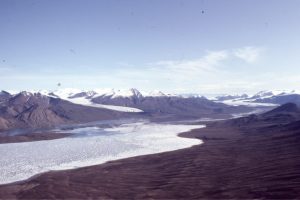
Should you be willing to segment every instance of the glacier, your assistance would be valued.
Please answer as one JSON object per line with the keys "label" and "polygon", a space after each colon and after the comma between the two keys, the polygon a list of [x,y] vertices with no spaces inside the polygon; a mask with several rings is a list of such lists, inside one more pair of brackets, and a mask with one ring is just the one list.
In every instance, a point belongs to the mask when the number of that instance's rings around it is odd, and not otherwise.
{"label": "glacier", "polygon": [[0,144],[0,184],[4,184],[18,181],[25,180],[37,174],[53,170],[62,170],[94,165],[103,163],[114,160],[136,156],[151,154],[175,150],[190,147],[194,145],[202,144],[202,140],[178,137],[178,134],[193,129],[206,127],[203,125],[185,125],[163,124],[152,123],[145,121],[140,121],[133,123],[127,123],[115,126],[104,128],[100,126],[94,125],[66,130],[52,130],[55,132],[64,132],[73,133],[73,136],[65,138],[52,140],[17,143]]}
{"label": "glacier", "polygon": [[79,97],[81,98],[74,98],[70,99],[70,98],[65,99],[75,104],[77,104],[91,107],[102,108],[116,111],[123,112],[132,112],[136,113],[140,112],[144,112],[143,110],[136,108],[123,106],[107,105],[102,104],[98,104],[91,102],[91,100],[84,97]]}

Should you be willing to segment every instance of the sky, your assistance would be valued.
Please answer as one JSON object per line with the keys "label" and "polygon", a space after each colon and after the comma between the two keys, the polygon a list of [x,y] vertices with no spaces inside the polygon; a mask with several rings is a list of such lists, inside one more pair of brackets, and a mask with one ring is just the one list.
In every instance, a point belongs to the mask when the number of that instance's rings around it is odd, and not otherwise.
{"label": "sky", "polygon": [[300,0],[274,0],[270,1],[252,0],[0,0],[0,89],[11,90],[46,89],[53,90],[59,87],[68,88],[90,89],[97,88],[137,88],[144,91],[159,90],[171,93],[221,94],[252,93],[263,90],[283,89],[287,90],[300,89]]}

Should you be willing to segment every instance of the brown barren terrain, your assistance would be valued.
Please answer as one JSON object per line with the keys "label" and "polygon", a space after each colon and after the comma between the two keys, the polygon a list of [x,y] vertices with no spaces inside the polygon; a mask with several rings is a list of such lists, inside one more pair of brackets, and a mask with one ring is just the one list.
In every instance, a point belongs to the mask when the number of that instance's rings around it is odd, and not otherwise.
{"label": "brown barren terrain", "polygon": [[39,175],[23,182],[0,186],[0,195],[2,199],[12,198],[27,199],[82,198],[119,199],[186,199],[213,198],[230,199],[234,198],[241,199],[271,199],[275,198],[286,199],[300,198],[300,127],[298,122],[288,126],[276,127],[266,124],[261,124],[258,129],[257,123],[252,129],[249,124],[247,128],[238,128],[227,123],[219,122],[207,127],[182,134],[182,136],[199,138],[203,140],[204,144],[181,150],[145,156],[141,156],[110,162],[101,165],[63,171],[54,171]]}

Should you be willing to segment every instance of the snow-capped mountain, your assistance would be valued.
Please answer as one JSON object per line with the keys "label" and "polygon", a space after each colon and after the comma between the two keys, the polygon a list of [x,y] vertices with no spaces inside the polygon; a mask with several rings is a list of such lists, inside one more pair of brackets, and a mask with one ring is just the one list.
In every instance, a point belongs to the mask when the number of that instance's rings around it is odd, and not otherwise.
{"label": "snow-capped mountain", "polygon": [[85,105],[102,106],[118,106],[115,108],[124,108],[129,109],[133,112],[142,112],[154,114],[166,114],[179,115],[194,116],[198,115],[216,113],[229,112],[230,107],[223,104],[216,103],[209,100],[202,96],[196,95],[178,95],[166,94],[160,91],[156,90],[148,93],[140,91],[136,89],[122,90],[115,90],[113,89],[109,90],[96,90],[90,95],[86,94],[83,97],[83,93],[79,93],[69,97],[69,100],[75,103],[84,102]]}
{"label": "snow-capped mountain", "polygon": [[100,98],[103,99],[128,99],[126,98],[134,99],[138,99],[142,97],[142,95],[137,89],[121,90],[107,89],[99,90],[101,89],[96,90],[92,90],[88,91],[72,89],[62,89],[64,90],[60,90],[52,92],[52,95],[69,101],[76,104],[79,104],[92,107],[102,108],[123,112],[143,112],[143,111],[139,109],[126,106],[121,106],[113,104],[104,104],[95,102],[94,99]]}
{"label": "snow-capped mountain", "polygon": [[158,90],[154,90],[148,93],[144,93],[143,96],[148,96],[157,97],[161,97],[171,95],[169,94],[165,94],[162,92]]}
{"label": "snow-capped mountain", "polygon": [[[198,101],[205,99],[207,100],[204,96],[197,94],[185,94],[179,95],[162,93],[164,92],[157,90],[149,92],[140,91],[134,88],[128,89],[111,89],[107,88],[103,89],[86,90],[82,90],[74,88],[66,88],[53,91],[42,90],[34,91],[29,91],[32,93],[39,93],[51,97],[63,99],[77,104],[81,104],[86,106],[97,107],[126,112],[143,112],[145,108],[146,110],[159,102],[174,100],[179,101],[183,101],[184,98],[189,100]],[[223,103],[232,106],[237,106],[239,105],[252,107],[271,106],[277,106],[289,102],[300,104],[300,91],[269,90],[271,91],[261,91],[253,95],[241,94],[243,95],[220,95],[211,100],[217,103]],[[0,92],[0,99],[7,95],[4,91],[2,95]]]}
{"label": "snow-capped mountain", "polygon": [[81,123],[99,120],[104,120],[117,119],[123,117],[128,117],[130,113],[118,112],[108,108],[86,106],[73,103],[69,101],[56,97],[51,96],[52,94],[48,95],[44,95],[40,93],[33,93],[25,91],[20,92],[20,93],[12,95],[6,92],[1,92],[0,97],[0,130],[4,130],[14,128],[28,128],[51,127],[56,125],[72,123]]}
{"label": "snow-capped mountain", "polygon": [[236,95],[230,96],[232,95],[226,95],[217,97],[217,102],[221,102],[230,105],[238,105],[259,106],[276,106],[281,105],[287,103],[294,103],[300,105],[300,91],[294,90],[290,91],[284,90],[269,90],[267,91],[261,91],[251,96],[245,95]]}
{"label": "snow-capped mountain", "polygon": [[261,91],[257,93],[250,97],[252,98],[249,99],[256,99],[269,98],[273,96],[283,95],[287,94],[291,94],[296,91],[292,91],[278,90],[264,90],[266,91]]}
{"label": "snow-capped mountain", "polygon": [[[125,106],[125,104],[130,104],[129,101],[138,101],[144,97],[154,97],[171,96],[165,94],[160,91],[153,91],[148,93],[144,92],[140,92],[139,90],[132,88],[127,90],[105,89],[86,90],[82,90],[74,88],[63,88],[65,89],[54,90],[56,91],[38,90],[31,90],[27,92],[24,91],[20,93],[27,93],[28,95],[33,94],[39,94],[44,95],[50,97],[63,99],[71,102],[77,104],[93,107],[102,108],[123,112],[143,112],[143,110],[131,107]],[[0,95],[0,98],[4,98],[4,96],[11,95],[7,92],[3,91]],[[96,100],[100,101],[109,101],[102,104]]]}
{"label": "snow-capped mountain", "polygon": [[278,92],[278,90],[276,94],[276,92],[272,92],[272,94],[268,96],[264,96],[257,98],[253,98],[254,103],[255,102],[262,103],[270,103],[277,104],[281,105],[287,103],[294,103],[298,105],[300,105],[300,92],[298,91],[293,90],[291,91],[284,91]]}
{"label": "snow-capped mountain", "polygon": [[97,120],[114,118],[122,116],[141,117],[158,117],[180,119],[219,116],[219,118],[232,116],[232,114],[252,111],[254,109],[244,106],[231,106],[209,100],[202,96],[196,95],[187,96],[166,94],[160,91],[153,91],[148,93],[133,89],[124,90],[106,89],[89,90],[69,89],[68,88],[54,91],[38,90],[40,91],[23,91],[16,94],[12,94],[5,92],[0,92],[0,128],[4,129],[16,127],[42,127],[75,122],[83,122]]}
{"label": "snow-capped mountain", "polygon": [[219,101],[223,101],[235,99],[244,99],[250,97],[246,94],[241,94],[243,95],[225,95],[217,96],[215,99]]}
{"label": "snow-capped mountain", "polygon": [[[79,96],[92,97],[97,98],[95,97],[103,96],[113,98],[124,97],[130,97],[141,98],[149,96],[153,97],[166,96],[178,96],[180,95],[162,93],[164,92],[158,90],[154,90],[149,92],[141,91],[135,88],[125,89],[114,89],[108,88],[100,89],[86,90],[82,90],[71,88],[68,88],[64,89],[60,89],[55,91],[49,92],[48,90],[48,94],[53,93],[51,94],[62,98],[70,98]],[[37,92],[41,92],[39,91],[34,91]]]}
{"label": "snow-capped mountain", "polygon": [[104,108],[124,112],[143,112],[143,110],[135,106],[148,98],[153,99],[161,98],[166,97],[174,97],[177,95],[166,94],[158,90],[156,90],[149,92],[140,91],[134,88],[126,90],[114,89],[97,89],[89,91],[80,90],[74,89],[63,89],[49,93],[49,95],[67,100],[77,104],[80,104],[88,106]]}
{"label": "snow-capped mountain", "polygon": [[277,96],[292,95],[296,94],[300,95],[300,91],[296,90],[290,90],[292,91],[286,90],[263,90],[265,91],[261,91],[257,93],[252,96],[251,95],[251,99],[252,99],[269,98],[275,96]]}
{"label": "snow-capped mountain", "polygon": [[262,91],[250,96],[245,94],[241,95],[227,95],[219,96],[212,100],[208,99],[201,95],[195,94],[187,94],[181,95],[167,94],[157,90],[149,92],[140,91],[133,88],[125,90],[111,89],[105,89],[83,90],[71,88],[66,88],[53,91],[42,90],[34,91],[24,91],[12,94],[4,91],[0,91],[0,127],[6,129],[12,127],[20,127],[27,126],[32,127],[49,126],[73,122],[80,122],[97,120],[114,118],[122,116],[135,116],[158,117],[179,119],[209,117],[221,118],[233,116],[243,113],[251,113],[259,109],[265,110],[268,105],[270,110],[276,106],[290,102],[300,105],[300,92],[296,91]]}

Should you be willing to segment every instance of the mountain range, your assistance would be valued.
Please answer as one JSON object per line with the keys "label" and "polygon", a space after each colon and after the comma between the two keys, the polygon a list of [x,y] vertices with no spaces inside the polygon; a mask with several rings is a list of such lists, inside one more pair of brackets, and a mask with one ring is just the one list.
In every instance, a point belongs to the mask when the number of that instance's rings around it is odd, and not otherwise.
{"label": "mountain range", "polygon": [[166,94],[160,91],[154,91],[147,93],[132,88],[127,90],[103,89],[99,89],[88,91],[76,89],[61,89],[54,91],[49,91],[45,90],[28,92],[26,91],[12,93],[5,91],[0,91],[0,130],[29,127],[31,128],[46,127],[52,127],[57,125],[73,123],[82,123],[100,120],[104,120],[131,117],[144,117],[159,121],[163,120],[197,118],[229,118],[241,113],[252,113],[258,110],[263,111],[269,110],[279,105],[291,102],[300,105],[300,93],[293,91],[289,92],[283,91],[266,91],[260,92],[251,96],[246,94],[240,95],[224,95],[209,99],[200,95],[182,95]]}
{"label": "mountain range", "polygon": [[120,112],[102,108],[95,108],[72,103],[65,100],[44,95],[37,93],[22,92],[12,95],[6,92],[1,92],[0,97],[0,130],[12,129],[13,128],[28,128],[51,127],[56,125],[74,123],[80,123],[101,120],[116,119],[128,116],[128,113]]}
{"label": "mountain range", "polygon": [[17,93],[10,93],[3,90],[0,94],[0,130],[29,127],[30,128],[51,127],[63,124],[76,123],[82,123],[94,121],[132,117],[146,117],[153,120],[178,119],[209,117],[231,117],[233,113],[249,112],[254,109],[244,106],[232,106],[210,100],[201,96],[184,96],[167,94],[157,91],[146,94],[141,92],[136,89],[122,90],[106,90],[84,91],[73,89],[63,89],[55,91],[46,91],[30,92],[24,91]]}
{"label": "mountain range", "polygon": [[231,105],[241,105],[256,106],[263,105],[268,106],[268,105],[272,106],[276,106],[291,102],[292,103],[296,103],[294,104],[300,105],[300,91],[292,90],[293,91],[277,90],[271,90],[267,91],[261,91],[253,95],[249,95],[245,94],[241,95],[225,95],[217,96],[214,101],[220,102]]}

